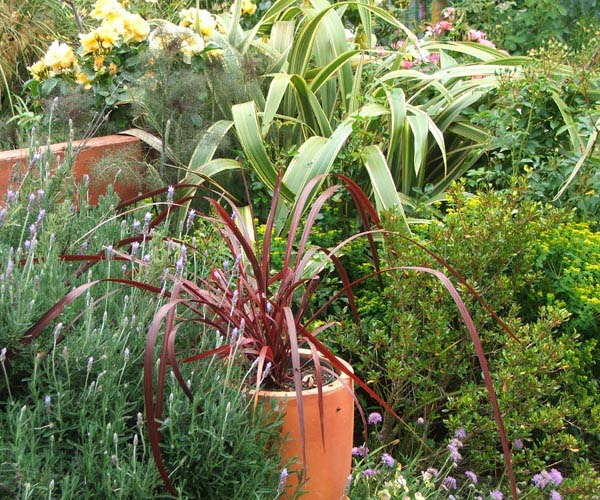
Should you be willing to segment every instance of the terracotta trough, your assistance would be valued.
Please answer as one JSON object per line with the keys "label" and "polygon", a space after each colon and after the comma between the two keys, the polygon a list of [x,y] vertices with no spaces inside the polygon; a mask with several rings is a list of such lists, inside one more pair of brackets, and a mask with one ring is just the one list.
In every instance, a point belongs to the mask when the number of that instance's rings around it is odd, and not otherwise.
{"label": "terracotta trough", "polygon": [[[142,148],[140,138],[123,135],[110,135],[78,141],[74,141],[71,148],[75,155],[73,170],[74,179],[78,182],[82,181],[84,176],[92,173],[94,167],[104,160],[110,158],[117,158],[125,164],[142,161]],[[0,152],[0,198],[10,187],[14,188],[18,184],[19,174],[25,171],[29,158],[29,149],[18,149]],[[119,175],[116,170],[113,174],[107,174],[101,181],[91,178],[89,188],[89,200],[91,204],[96,204],[100,195],[105,193],[108,184],[114,184],[114,190],[122,200],[131,198],[139,194],[136,184],[125,180],[119,181]],[[63,160],[67,149],[67,143],[59,143],[48,146],[58,162]],[[42,153],[47,147],[40,147]]]}

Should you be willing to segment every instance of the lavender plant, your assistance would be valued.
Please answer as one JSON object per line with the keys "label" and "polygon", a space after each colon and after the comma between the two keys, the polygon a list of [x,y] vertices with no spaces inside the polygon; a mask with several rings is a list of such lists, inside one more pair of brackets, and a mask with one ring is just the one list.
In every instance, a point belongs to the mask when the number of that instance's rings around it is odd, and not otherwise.
{"label": "lavender plant", "polygon": [[[0,439],[0,496],[7,498],[106,498],[117,495],[127,498],[154,498],[162,493],[160,478],[153,462],[147,427],[144,421],[142,360],[149,321],[169,295],[164,277],[170,268],[182,274],[187,266],[200,276],[221,250],[208,237],[189,259],[182,258],[184,237],[196,248],[196,239],[187,235],[192,225],[180,224],[177,233],[168,233],[169,217],[160,224],[155,219],[152,206],[135,204],[119,215],[116,196],[110,194],[96,207],[87,206],[85,188],[80,192],[69,188],[70,159],[60,165],[55,179],[47,176],[50,158],[43,155],[33,158],[22,182],[9,191],[0,212],[0,307],[5,311],[0,339],[1,390]],[[166,383],[170,393],[163,422],[165,455],[179,465],[172,479],[179,498],[239,498],[276,497],[278,484],[277,433],[278,416],[267,413],[241,396],[238,386],[246,375],[237,364],[229,367],[217,363],[182,370],[190,386],[219,387],[203,400],[206,409],[201,415],[173,384]],[[61,316],[59,322],[49,320],[47,329],[30,329],[42,310],[57,302],[74,287],[85,290]],[[145,290],[120,286],[133,276],[148,283],[157,283],[151,296]],[[91,285],[102,278],[102,285]]]}

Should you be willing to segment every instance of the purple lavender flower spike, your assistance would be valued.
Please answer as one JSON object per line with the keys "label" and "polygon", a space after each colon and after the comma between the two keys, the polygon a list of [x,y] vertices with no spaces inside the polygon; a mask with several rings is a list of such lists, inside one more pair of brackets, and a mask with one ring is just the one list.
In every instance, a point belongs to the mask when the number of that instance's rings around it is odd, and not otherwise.
{"label": "purple lavender flower spike", "polygon": [[458,440],[462,442],[464,442],[467,437],[467,434],[464,428],[463,429],[462,427],[455,430],[454,437]]}
{"label": "purple lavender flower spike", "polygon": [[280,475],[280,479],[278,487],[278,494],[282,494],[284,492],[289,474],[287,468],[284,467],[281,471]]}
{"label": "purple lavender flower spike", "polygon": [[32,192],[29,196],[29,200],[28,204],[27,211],[30,212],[36,199],[36,195],[33,193]]}

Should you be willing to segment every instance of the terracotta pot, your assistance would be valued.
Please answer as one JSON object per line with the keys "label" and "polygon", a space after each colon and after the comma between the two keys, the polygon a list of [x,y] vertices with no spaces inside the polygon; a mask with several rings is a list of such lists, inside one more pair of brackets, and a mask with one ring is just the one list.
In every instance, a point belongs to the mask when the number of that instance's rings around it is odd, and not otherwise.
{"label": "terracotta pot", "polygon": [[[324,443],[321,434],[321,420],[318,403],[318,393],[317,388],[303,391],[304,417],[304,424],[306,436],[306,464],[302,464],[302,444],[300,436],[296,392],[261,391],[259,396],[275,399],[285,407],[282,435],[285,439],[281,452],[283,465],[295,457],[297,462],[295,466],[290,469],[285,491],[291,498],[298,487],[298,476],[304,468],[303,476],[306,480],[301,486],[301,491],[307,492],[300,497],[304,500],[340,500],[345,497],[344,493],[351,470],[354,415],[354,398],[348,389],[353,387],[352,379],[343,373],[340,378],[344,381],[345,387],[338,379],[323,388],[323,418],[325,433]],[[347,368],[352,369],[345,361],[340,360]],[[311,352],[302,350],[300,354],[308,354]]]}
{"label": "terracotta pot", "polygon": [[[139,162],[142,158],[141,142],[138,138],[124,135],[109,135],[72,143],[72,150],[78,152],[73,165],[73,176],[76,181],[80,182],[85,175],[91,176],[89,187],[89,200],[90,204],[96,204],[100,195],[105,193],[108,185],[114,183],[114,190],[122,200],[134,197],[139,193],[136,186],[125,180],[119,182],[118,176],[110,175],[103,179],[94,179],[93,168],[105,157],[115,157],[124,162]],[[20,173],[25,171],[29,156],[29,149],[21,149],[0,152],[0,199],[10,186],[14,187],[19,183]],[[63,160],[67,146],[67,142],[50,145],[50,150],[58,162]],[[42,152],[46,147],[41,147]]]}

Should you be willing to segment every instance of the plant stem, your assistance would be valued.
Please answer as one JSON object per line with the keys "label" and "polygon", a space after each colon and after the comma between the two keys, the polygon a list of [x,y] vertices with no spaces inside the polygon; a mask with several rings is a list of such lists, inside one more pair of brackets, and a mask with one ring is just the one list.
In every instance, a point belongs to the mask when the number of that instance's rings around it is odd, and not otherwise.
{"label": "plant stem", "polygon": [[79,33],[83,33],[84,29],[82,21],[80,16],[79,15],[77,8],[73,0],[63,0],[66,4],[70,6],[73,12],[74,18],[76,23],[78,27]]}

